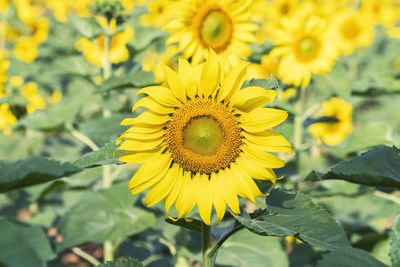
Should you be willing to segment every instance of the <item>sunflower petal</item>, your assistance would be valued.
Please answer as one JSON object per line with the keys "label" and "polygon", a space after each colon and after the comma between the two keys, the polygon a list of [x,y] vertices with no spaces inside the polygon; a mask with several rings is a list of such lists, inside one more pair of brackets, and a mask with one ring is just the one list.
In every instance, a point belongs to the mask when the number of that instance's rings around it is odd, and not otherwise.
{"label": "sunflower petal", "polygon": [[169,67],[165,65],[162,66],[165,76],[165,78],[172,92],[176,97],[178,99],[183,103],[187,102],[185,86],[178,74]]}
{"label": "sunflower petal", "polygon": [[213,50],[210,50],[208,59],[205,64],[201,74],[199,89],[201,91],[201,95],[205,98],[207,98],[217,89],[220,79],[221,72],[220,65],[217,59],[217,56]]}
{"label": "sunflower petal", "polygon": [[238,92],[244,80],[248,63],[242,62],[240,64],[227,74],[222,83],[217,98],[218,103],[223,101],[228,102],[234,94]]}
{"label": "sunflower petal", "polygon": [[241,148],[249,159],[258,163],[266,168],[280,168],[284,166],[285,162],[277,157],[272,155],[272,154],[261,151],[256,148],[247,145],[243,145]]}
{"label": "sunflower petal", "polygon": [[238,91],[232,98],[228,106],[235,107],[241,111],[245,112],[249,112],[257,108],[264,106],[273,101],[276,97],[278,93],[274,90],[268,90],[261,87],[251,86],[252,87],[247,87]]}
{"label": "sunflower petal", "polygon": [[212,200],[212,187],[207,175],[201,174],[197,174],[193,179],[196,185],[196,200],[200,215],[205,224],[210,225],[211,225]]}
{"label": "sunflower petal", "polygon": [[184,84],[184,86],[186,89],[187,96],[192,99],[194,99],[198,89],[197,80],[194,71],[192,67],[188,62],[188,61],[183,59],[179,59],[179,65],[178,72],[181,79]]}
{"label": "sunflower petal", "polygon": [[139,107],[142,107],[147,109],[155,113],[162,114],[172,114],[175,110],[174,108],[170,107],[164,106],[160,104],[151,98],[149,97],[145,97],[139,100],[133,105],[132,112],[136,111]]}
{"label": "sunflower petal", "polygon": [[240,123],[241,128],[248,132],[261,132],[267,129],[269,129],[280,124],[285,121],[288,115],[287,111],[277,109],[269,108],[259,108],[248,113],[243,114],[237,119]]}
{"label": "sunflower petal", "polygon": [[216,211],[218,221],[221,221],[223,218],[225,214],[226,208],[226,203],[224,199],[223,200],[222,192],[221,192],[216,184],[216,179],[218,179],[217,174],[212,172],[210,180],[213,194],[212,197],[214,206]]}
{"label": "sunflower petal", "polygon": [[172,92],[171,89],[161,86],[149,86],[151,87],[146,87],[139,90],[138,91],[136,95],[145,94],[147,95],[162,105],[170,107],[180,107],[182,104]]}

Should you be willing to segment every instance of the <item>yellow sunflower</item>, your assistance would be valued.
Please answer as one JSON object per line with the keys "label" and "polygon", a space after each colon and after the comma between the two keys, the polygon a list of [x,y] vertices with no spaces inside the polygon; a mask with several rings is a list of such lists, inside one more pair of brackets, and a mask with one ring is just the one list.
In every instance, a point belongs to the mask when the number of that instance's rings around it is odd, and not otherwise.
{"label": "yellow sunflower", "polygon": [[335,146],[341,143],[352,131],[353,126],[352,121],[352,105],[342,99],[334,97],[329,100],[322,102],[322,108],[318,114],[320,116],[327,116],[332,117],[338,121],[334,122],[320,122],[312,124],[309,128],[309,130],[313,136],[319,138],[326,144],[330,146]]}
{"label": "yellow sunflower", "polygon": [[10,135],[12,131],[11,131],[13,126],[17,123],[17,120],[13,113],[10,111],[10,107],[8,103],[3,103],[5,104],[0,104],[0,130],[6,135]]}
{"label": "yellow sunflower", "polygon": [[331,70],[338,56],[338,50],[336,42],[331,38],[333,37],[328,30],[325,20],[311,15],[312,16],[295,16],[291,18],[283,19],[279,29],[278,27],[273,37],[273,43],[277,46],[271,51],[271,55],[280,58],[280,61],[277,72],[278,76],[283,82],[297,86],[307,86],[310,82],[312,74],[322,74]]}
{"label": "yellow sunflower", "polygon": [[337,12],[333,20],[332,25],[336,32],[336,36],[338,36],[337,42],[339,46],[342,53],[347,55],[352,53],[356,49],[360,47],[364,47],[368,46],[373,42],[374,38],[374,25],[371,20],[369,16],[365,16],[365,14],[361,13],[349,8],[348,8],[341,11]]}
{"label": "yellow sunflower", "polygon": [[174,43],[178,43],[180,51],[183,51],[183,56],[187,59],[191,58],[193,63],[197,63],[203,61],[206,57],[210,48],[214,50],[218,55],[227,59],[231,57],[247,57],[252,53],[248,43],[256,41],[254,33],[259,27],[251,21],[252,14],[249,9],[253,1],[247,0],[183,0],[176,9],[176,18],[166,28],[172,33],[167,42],[170,44]]}
{"label": "yellow sunflower", "polygon": [[284,161],[268,152],[291,152],[290,142],[271,128],[287,120],[287,111],[263,107],[276,98],[276,91],[253,86],[240,89],[245,76],[247,64],[243,62],[226,75],[222,75],[221,66],[214,51],[210,52],[205,64],[193,66],[183,59],[179,61],[177,73],[165,65],[164,69],[166,82],[165,86],[155,86],[144,88],[138,91],[138,95],[145,95],[133,106],[133,110],[140,108],[148,109],[136,117],[123,120],[121,125],[132,125],[120,138],[123,142],[118,149],[126,152],[119,160],[129,163],[142,163],[141,167],[132,178],[128,185],[133,195],[149,189],[144,201],[146,205],[151,206],[163,200],[167,213],[174,204],[180,218],[186,216],[197,205],[202,220],[207,224],[211,224],[211,214],[214,206],[218,221],[223,218],[227,206],[235,213],[240,213],[238,196],[251,200],[264,195],[259,189],[253,179],[275,181],[276,177],[273,168],[280,168],[284,166]]}

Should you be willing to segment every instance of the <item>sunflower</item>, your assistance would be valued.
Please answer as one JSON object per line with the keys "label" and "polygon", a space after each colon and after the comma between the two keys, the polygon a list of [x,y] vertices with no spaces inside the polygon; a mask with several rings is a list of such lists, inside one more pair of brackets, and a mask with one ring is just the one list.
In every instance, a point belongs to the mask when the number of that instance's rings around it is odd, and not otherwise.
{"label": "sunflower", "polygon": [[193,63],[197,63],[203,61],[207,55],[210,48],[214,50],[218,55],[227,59],[231,57],[247,57],[252,53],[248,43],[256,41],[254,33],[259,27],[251,21],[252,14],[250,11],[252,1],[248,0],[224,0],[220,1],[212,0],[183,0],[180,7],[176,7],[176,18],[167,25],[167,30],[171,31],[171,35],[167,42],[170,44],[174,43],[178,43],[180,51],[183,51],[183,56],[187,59],[191,58]]}
{"label": "sunflower", "polygon": [[313,136],[319,138],[326,144],[330,146],[335,146],[341,143],[352,131],[352,105],[342,99],[334,97],[329,100],[322,102],[322,108],[318,114],[319,116],[324,117],[331,117],[336,121],[330,122],[320,122],[312,124],[309,128],[309,130]]}
{"label": "sunflower", "polygon": [[10,107],[8,103],[3,103],[5,104],[0,104],[0,130],[6,135],[10,135],[12,131],[12,127],[17,123],[17,120],[13,113],[11,112]]}
{"label": "sunflower", "polygon": [[251,200],[264,195],[259,189],[253,179],[275,181],[276,176],[272,168],[281,168],[285,162],[268,152],[291,152],[291,145],[284,137],[271,128],[286,120],[287,112],[282,110],[262,107],[276,98],[276,91],[253,86],[240,89],[245,76],[247,64],[243,62],[226,75],[222,75],[222,69],[215,52],[210,51],[206,63],[192,67],[184,58],[179,61],[177,73],[167,66],[163,66],[166,81],[165,86],[154,86],[141,89],[137,94],[144,95],[133,107],[133,111],[139,108],[148,109],[136,117],[123,120],[121,125],[132,125],[118,140],[123,140],[118,150],[126,151],[120,160],[127,163],[143,163],[141,167],[130,180],[129,185],[132,195],[149,189],[144,201],[147,206],[151,206],[163,200],[168,215],[171,208],[174,204],[179,218],[184,217],[197,205],[202,220],[207,224],[211,223],[212,206],[216,211],[217,219],[222,220],[227,206],[235,213],[240,213],[238,196]]}
{"label": "sunflower", "polygon": [[280,58],[280,61],[277,72],[278,76],[283,82],[297,86],[307,86],[310,82],[312,74],[322,74],[331,70],[338,56],[338,49],[331,33],[326,26],[325,20],[315,16],[299,16],[283,19],[280,28],[277,28],[276,32],[273,37],[273,43],[277,46],[271,51],[271,55]]}
{"label": "sunflower", "polygon": [[374,38],[374,25],[368,16],[349,8],[348,8],[341,11],[336,14],[333,20],[333,26],[336,31],[338,38],[337,44],[339,44],[341,52],[347,55],[352,53],[356,49],[360,47],[364,47],[368,46],[373,42]]}

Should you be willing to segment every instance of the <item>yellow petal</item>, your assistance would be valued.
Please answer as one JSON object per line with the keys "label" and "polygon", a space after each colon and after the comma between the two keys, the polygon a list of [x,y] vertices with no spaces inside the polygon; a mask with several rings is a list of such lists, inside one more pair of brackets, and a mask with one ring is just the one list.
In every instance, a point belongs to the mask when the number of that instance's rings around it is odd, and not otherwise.
{"label": "yellow petal", "polygon": [[226,170],[223,170],[218,173],[216,178],[214,184],[217,188],[218,191],[222,196],[225,201],[228,205],[232,212],[236,213],[236,214],[240,213],[239,202],[238,200],[236,188],[232,180],[233,177],[229,175]]}
{"label": "yellow petal", "polygon": [[144,152],[139,152],[129,153],[122,155],[119,159],[120,161],[128,163],[142,163],[148,160],[151,160],[152,158],[157,156],[161,154],[164,149],[165,151],[166,146],[162,146],[158,148],[156,148],[156,149]]}
{"label": "yellow petal", "polygon": [[178,71],[180,78],[182,81],[186,90],[187,96],[192,99],[194,99],[196,95],[198,89],[197,80],[194,71],[192,67],[188,62],[187,60],[183,59],[179,59],[179,67]]}
{"label": "yellow petal", "polygon": [[182,186],[183,190],[182,189],[177,198],[176,205],[175,205],[177,210],[179,214],[178,217],[180,218],[185,217],[187,213],[191,211],[196,203],[196,194],[195,192],[197,189],[194,184],[192,179],[191,176],[190,172],[185,172],[185,173]]}
{"label": "yellow petal", "polygon": [[251,86],[240,90],[233,96],[231,101],[229,105],[231,107],[235,107],[241,111],[245,112],[249,112],[257,108],[264,106],[273,101],[276,97],[278,93],[274,90],[268,90],[261,87]]}
{"label": "yellow petal", "polygon": [[144,200],[144,204],[150,207],[154,205],[165,198],[171,191],[173,187],[174,187],[178,177],[179,167],[177,164],[174,164],[168,171],[165,176],[152,187],[147,194]]}
{"label": "yellow petal", "polygon": [[139,108],[140,107],[146,108],[147,109],[155,113],[162,114],[170,114],[174,113],[175,109],[171,107],[164,106],[156,102],[156,101],[149,97],[144,97],[136,102],[133,107],[132,110],[133,112]]}
{"label": "yellow petal", "polygon": [[158,156],[154,157],[154,161],[144,163],[134,175],[131,179],[128,186],[132,193],[133,194],[142,191],[137,188],[141,185],[148,185],[147,187],[143,188],[143,190],[152,184],[158,181],[153,181],[155,176],[163,176],[169,168],[169,166],[172,160],[171,158],[171,154],[161,154]]}
{"label": "yellow petal", "polygon": [[285,121],[288,115],[287,111],[277,109],[269,108],[261,108],[254,110],[249,113],[242,114],[238,119],[240,123],[241,128],[248,132],[260,132],[278,125],[284,121]]}
{"label": "yellow petal", "polygon": [[252,178],[260,180],[269,180],[274,181],[276,180],[276,176],[273,170],[268,168],[263,167],[263,166],[256,162],[249,159],[242,153],[240,157],[238,157],[236,161],[238,164],[238,168],[245,169],[249,174]]}
{"label": "yellow petal", "polygon": [[172,92],[171,89],[161,86],[149,86],[151,87],[146,87],[142,89],[138,90],[137,94],[135,95],[145,94],[147,95],[162,105],[170,107],[180,107],[182,104]]}
{"label": "yellow petal", "polygon": [[197,174],[193,179],[193,180],[196,185],[196,199],[199,211],[200,216],[204,223],[208,225],[211,225],[212,200],[212,191],[211,184],[208,178],[208,175],[202,174]]}
{"label": "yellow petal", "polygon": [[149,140],[145,140],[125,139],[124,142],[116,149],[118,150],[131,151],[141,151],[152,150],[157,148],[163,143],[164,139],[163,138],[159,138],[157,139]]}
{"label": "yellow petal", "polygon": [[231,168],[227,171],[227,175],[231,175],[231,180],[235,183],[236,187],[237,193],[239,196],[247,198],[253,202],[255,202],[255,198],[251,188],[249,184],[247,182],[242,173],[236,168],[235,164],[231,164]]}
{"label": "yellow petal", "polygon": [[165,73],[165,78],[172,92],[175,96],[179,100],[184,103],[187,102],[186,93],[185,87],[184,84],[176,72],[174,71],[169,67],[165,65],[163,65],[164,75]]}
{"label": "yellow petal", "polygon": [[204,98],[208,98],[217,88],[219,84],[221,72],[220,66],[218,61],[217,56],[213,50],[210,50],[209,55],[202,71],[200,80],[199,91],[202,93],[198,95],[202,95]]}
{"label": "yellow petal", "polygon": [[183,169],[180,168],[175,185],[165,199],[165,201],[164,206],[165,204],[166,213],[168,214],[170,209],[173,204],[177,199],[179,194],[182,190],[187,190],[181,186],[183,186],[184,179],[183,170]]}
{"label": "yellow petal", "polygon": [[277,157],[265,152],[259,150],[259,149],[246,145],[244,145],[241,147],[245,154],[250,160],[254,160],[255,161],[266,168],[280,168],[284,166],[285,162]]}
{"label": "yellow petal", "polygon": [[150,112],[151,111],[146,111],[134,118],[132,118],[124,119],[121,123],[121,125],[135,124],[133,125],[137,126],[158,125],[162,125],[166,123],[170,120],[170,116],[166,115],[162,115]]}
{"label": "yellow petal", "polygon": [[241,87],[244,80],[248,63],[242,62],[240,64],[227,74],[222,83],[217,98],[218,102],[222,102],[223,101],[228,102],[231,98],[232,96],[238,92]]}
{"label": "yellow petal", "polygon": [[292,152],[292,147],[288,140],[283,136],[277,132],[272,130],[267,130],[262,132],[256,133],[250,133],[242,132],[242,134],[245,138],[245,141],[247,144],[255,146],[264,151],[269,152]]}
{"label": "yellow petal", "polygon": [[216,212],[218,221],[221,221],[223,218],[225,214],[226,208],[226,203],[222,195],[223,194],[216,185],[217,184],[216,179],[218,179],[217,175],[216,173],[212,173],[210,178],[211,186],[213,194],[212,196],[213,202]]}

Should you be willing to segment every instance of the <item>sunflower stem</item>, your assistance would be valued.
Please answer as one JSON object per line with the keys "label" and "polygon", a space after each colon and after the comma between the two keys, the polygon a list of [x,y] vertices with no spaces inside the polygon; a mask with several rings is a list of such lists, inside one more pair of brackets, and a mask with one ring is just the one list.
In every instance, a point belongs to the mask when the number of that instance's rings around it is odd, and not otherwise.
{"label": "sunflower stem", "polygon": [[203,258],[203,267],[213,267],[214,265],[214,254],[212,248],[212,241],[211,226],[208,225],[203,222],[202,223],[202,232]]}
{"label": "sunflower stem", "polygon": [[112,65],[110,59],[110,55],[111,39],[112,37],[110,33],[109,27],[107,27],[105,36],[104,41],[105,59],[103,63],[103,76],[104,80],[105,80],[111,77],[112,73]]}

